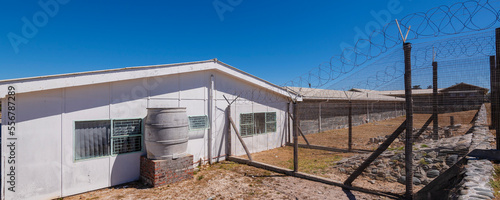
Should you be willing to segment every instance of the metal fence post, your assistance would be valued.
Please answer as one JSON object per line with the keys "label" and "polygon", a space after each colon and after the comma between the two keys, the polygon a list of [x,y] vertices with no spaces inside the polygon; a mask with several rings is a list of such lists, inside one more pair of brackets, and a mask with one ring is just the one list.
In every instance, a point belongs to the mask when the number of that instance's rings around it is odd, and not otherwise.
{"label": "metal fence post", "polygon": [[298,107],[296,102],[294,102],[293,107],[293,148],[293,152],[294,172],[298,172],[298,132],[299,130],[298,131],[299,124],[298,126],[299,121],[298,116]]}
{"label": "metal fence post", "polygon": [[352,101],[349,101],[349,111],[348,116],[349,114],[348,119],[349,126],[348,137],[348,151],[352,151],[352,127],[353,129],[352,124]]}
{"label": "metal fence post", "polygon": [[500,150],[500,116],[498,112],[500,110],[499,105],[500,98],[499,100],[500,95],[499,90],[498,92],[500,74],[499,70],[500,66],[500,55],[500,28],[495,29],[495,37],[496,57],[495,74],[494,87],[493,87],[495,95],[491,97],[493,98],[491,99],[495,99],[494,104],[492,101],[492,105],[495,104],[496,110],[496,115],[495,122],[491,122],[497,126],[495,128],[496,132],[496,146],[497,150]]}
{"label": "metal fence post", "polygon": [[490,56],[490,102],[491,108],[490,106],[491,116],[490,114],[491,126],[492,128],[496,128],[497,126],[496,121],[497,123],[498,113],[497,109],[496,100],[494,99],[496,96],[495,84],[496,76],[496,60],[495,56]]}
{"label": "metal fence post", "polygon": [[291,132],[290,125],[290,116],[289,118],[290,112],[290,103],[287,103],[287,131],[285,143],[288,144],[290,143]]}
{"label": "metal fence post", "polygon": [[439,130],[438,117],[438,103],[439,105],[438,96],[438,74],[437,70],[438,64],[437,62],[433,62],[432,64],[433,68],[433,131],[432,138],[433,140],[437,140],[439,139],[438,128]]}
{"label": "metal fence post", "polygon": [[405,197],[410,200],[413,199],[413,182],[412,184],[413,178],[413,153],[412,151],[413,147],[412,142],[413,144],[412,130],[413,132],[413,109],[411,83],[412,85],[411,76],[411,43],[403,43],[404,55],[405,72],[404,77],[405,86],[406,110],[406,129],[405,152],[405,160],[406,182],[406,190]]}

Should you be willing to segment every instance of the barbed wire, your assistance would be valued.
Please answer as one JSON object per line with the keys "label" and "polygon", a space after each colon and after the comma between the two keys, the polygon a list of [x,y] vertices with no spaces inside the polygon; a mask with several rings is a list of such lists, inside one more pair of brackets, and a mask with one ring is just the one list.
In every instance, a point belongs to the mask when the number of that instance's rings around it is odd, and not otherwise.
{"label": "barbed wire", "polygon": [[[421,74],[432,69],[431,65],[433,61],[445,61],[470,58],[475,59],[488,59],[488,56],[495,54],[495,39],[492,31],[488,30],[483,32],[463,36],[448,38],[421,43],[414,43],[412,46],[412,70],[416,79],[420,78]],[[403,85],[403,79],[404,72],[402,66],[404,66],[402,51],[398,49],[388,53],[373,63],[367,64],[357,72],[353,73],[328,87],[328,89],[333,89],[348,90],[354,88],[360,88],[374,90],[389,90],[402,89]],[[457,67],[455,70],[460,71],[464,70]],[[487,70],[489,69],[478,68],[476,70]],[[432,75],[427,76],[432,77]]]}
{"label": "barbed wire", "polygon": [[[481,0],[471,0],[469,1],[456,3],[450,6],[444,5],[430,9],[426,12],[422,12],[410,14],[402,18],[400,22],[401,29],[405,30],[411,25],[408,40],[412,40],[454,35],[486,30],[494,27],[499,21],[500,11],[492,3],[497,1]],[[347,75],[352,72],[360,66],[364,65],[386,53],[398,45],[402,45],[402,42],[396,22],[390,22],[384,26],[381,30],[375,30],[370,34],[368,39],[361,39],[357,41],[353,47],[345,48],[340,55],[331,57],[330,61],[322,64],[299,77],[285,83],[283,86],[321,88],[342,76]],[[374,80],[386,79],[397,78],[394,73],[402,71],[396,68],[398,60],[383,70],[379,76],[374,77]],[[460,46],[458,42],[448,41],[459,46],[455,49],[441,50],[438,54],[444,56],[451,56],[457,53]],[[481,45],[475,45],[476,49],[472,48],[465,48],[467,53],[483,52]],[[467,43],[478,42],[485,43],[481,40],[488,40],[493,38],[478,38]],[[428,50],[421,51],[428,55]],[[468,39],[462,38],[461,41],[467,41]]]}

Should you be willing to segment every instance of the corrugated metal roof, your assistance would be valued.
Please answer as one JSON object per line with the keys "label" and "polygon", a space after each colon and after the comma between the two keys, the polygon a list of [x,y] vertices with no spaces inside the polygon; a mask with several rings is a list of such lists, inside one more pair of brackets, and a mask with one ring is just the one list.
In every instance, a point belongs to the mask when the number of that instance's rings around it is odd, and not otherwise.
{"label": "corrugated metal roof", "polygon": [[[405,90],[392,90],[384,91],[370,90],[366,89],[352,88],[350,91],[366,93],[378,94],[383,95],[395,95],[400,96],[405,95]],[[487,91],[484,93],[487,93],[488,89],[477,86],[471,84],[463,83],[463,82],[451,86],[446,88],[442,88],[438,89],[438,93],[447,91],[455,87],[464,86],[477,88],[479,90]],[[412,89],[412,94],[419,95],[424,95],[428,94],[429,95],[433,94],[433,89]]]}
{"label": "corrugated metal roof", "polygon": [[288,87],[292,90],[298,93],[302,96],[304,100],[346,100],[369,101],[403,101],[406,99],[397,97],[387,96],[375,93],[366,93],[362,92],[344,91],[336,90],[320,89],[312,88],[292,87]]}
{"label": "corrugated metal roof", "polygon": [[[378,91],[378,94],[387,95],[405,95],[405,90],[394,90],[390,91]],[[418,95],[421,94],[433,94],[433,89],[412,89],[412,94]],[[439,92],[443,89],[438,89],[438,93]]]}

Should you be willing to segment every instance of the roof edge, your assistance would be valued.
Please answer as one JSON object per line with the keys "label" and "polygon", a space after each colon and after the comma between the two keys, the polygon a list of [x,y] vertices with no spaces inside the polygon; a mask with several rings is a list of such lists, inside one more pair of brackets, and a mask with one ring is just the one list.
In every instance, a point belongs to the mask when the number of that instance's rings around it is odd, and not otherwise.
{"label": "roof edge", "polygon": [[99,70],[91,71],[79,72],[62,74],[50,75],[42,76],[38,76],[22,78],[10,79],[0,80],[0,84],[10,83],[11,82],[28,81],[40,79],[53,78],[61,78],[69,76],[82,75],[86,75],[102,73],[119,71],[137,69],[145,69],[152,68],[167,67],[184,65],[197,64],[211,62],[215,62],[213,61],[217,59],[210,59],[212,60],[198,61],[179,63],[166,64],[152,65],[139,66],[120,68],[113,69]]}

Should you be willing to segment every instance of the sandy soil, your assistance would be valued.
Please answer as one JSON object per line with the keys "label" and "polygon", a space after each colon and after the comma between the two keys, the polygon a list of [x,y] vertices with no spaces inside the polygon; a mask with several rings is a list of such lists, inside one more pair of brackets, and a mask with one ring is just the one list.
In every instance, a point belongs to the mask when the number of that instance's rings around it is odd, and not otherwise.
{"label": "sandy soil", "polygon": [[98,190],[65,198],[63,198],[69,200],[90,199],[348,199],[354,197],[357,199],[388,199],[388,198],[352,191],[353,192],[344,191],[338,187],[328,185],[274,173],[267,171],[244,165],[224,161],[210,167],[206,167],[202,169],[196,174],[194,179],[166,186],[155,188],[149,188],[138,182],[132,183],[111,188]]}
{"label": "sandy soil", "polygon": [[[347,179],[348,175],[339,172],[333,169],[335,161],[355,155],[354,153],[341,153],[299,148],[299,171],[324,177],[341,182]],[[378,136],[384,136],[392,133],[405,119],[405,117],[399,117],[397,118],[379,122],[370,123],[353,127],[353,149],[375,150],[379,144],[370,144],[368,139]],[[293,151],[292,147],[285,147],[252,154],[254,160],[265,163],[289,169],[293,169]],[[308,134],[306,136],[310,143],[314,145],[334,147],[343,149],[347,149],[348,133],[348,129],[338,129],[315,134]],[[470,123],[477,111],[465,111],[463,112],[439,114],[439,125],[443,127],[450,125],[450,116],[454,116],[455,124],[462,124],[461,128],[452,132],[453,135],[464,135],[472,125]],[[380,191],[400,194],[404,194],[405,190],[405,186],[396,182],[391,182],[376,180],[374,184],[372,180],[361,176],[353,182],[354,186]],[[424,125],[431,115],[429,114],[414,114],[414,127],[418,129]],[[404,146],[404,142],[394,142],[390,148],[395,148]],[[423,186],[414,186],[414,191],[420,190]],[[299,143],[305,144],[305,141],[299,136]]]}

